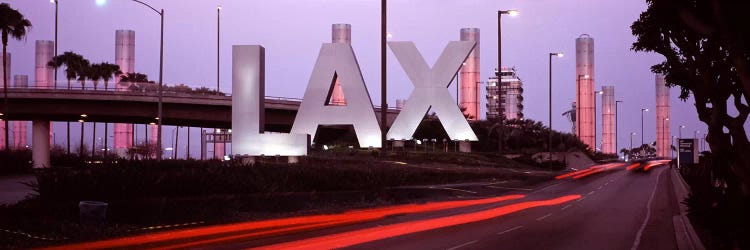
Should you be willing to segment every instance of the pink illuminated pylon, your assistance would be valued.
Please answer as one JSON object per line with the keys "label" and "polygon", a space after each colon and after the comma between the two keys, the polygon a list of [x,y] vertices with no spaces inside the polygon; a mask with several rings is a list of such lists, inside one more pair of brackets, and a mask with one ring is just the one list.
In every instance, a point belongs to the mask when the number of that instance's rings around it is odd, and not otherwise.
{"label": "pink illuminated pylon", "polygon": [[468,120],[479,120],[480,105],[479,101],[480,91],[479,85],[480,79],[480,30],[477,28],[462,28],[460,31],[460,41],[473,41],[477,44],[465,61],[460,71],[460,108],[465,109],[464,114]]}

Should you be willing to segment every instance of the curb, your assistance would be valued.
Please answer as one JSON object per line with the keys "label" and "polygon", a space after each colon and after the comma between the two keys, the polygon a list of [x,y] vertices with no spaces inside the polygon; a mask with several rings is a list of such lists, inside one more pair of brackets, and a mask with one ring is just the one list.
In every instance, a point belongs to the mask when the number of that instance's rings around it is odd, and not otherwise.
{"label": "curb", "polygon": [[683,250],[706,250],[700,239],[697,235],[692,225],[687,217],[687,206],[681,202],[689,195],[689,188],[685,181],[675,168],[670,168],[671,180],[675,194],[676,201],[680,208],[680,214],[673,216],[673,224],[675,231],[675,238],[677,242],[678,249]]}

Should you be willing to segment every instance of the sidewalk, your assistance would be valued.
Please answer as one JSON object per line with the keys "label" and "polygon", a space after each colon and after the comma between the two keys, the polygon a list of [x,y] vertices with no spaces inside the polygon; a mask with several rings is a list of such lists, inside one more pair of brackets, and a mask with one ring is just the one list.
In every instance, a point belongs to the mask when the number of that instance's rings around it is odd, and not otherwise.
{"label": "sidewalk", "polygon": [[12,205],[17,203],[22,200],[27,196],[35,193],[32,188],[23,183],[36,183],[36,177],[33,175],[18,175],[16,176],[4,176],[0,177],[0,205]]}

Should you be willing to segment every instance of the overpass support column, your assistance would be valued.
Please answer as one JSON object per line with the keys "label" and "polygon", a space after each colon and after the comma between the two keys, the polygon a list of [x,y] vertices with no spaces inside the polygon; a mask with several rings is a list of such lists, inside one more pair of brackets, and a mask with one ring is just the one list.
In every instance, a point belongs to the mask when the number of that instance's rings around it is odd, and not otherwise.
{"label": "overpass support column", "polygon": [[50,167],[50,142],[49,138],[50,130],[50,121],[42,120],[34,120],[32,123],[32,160],[34,168],[46,168]]}

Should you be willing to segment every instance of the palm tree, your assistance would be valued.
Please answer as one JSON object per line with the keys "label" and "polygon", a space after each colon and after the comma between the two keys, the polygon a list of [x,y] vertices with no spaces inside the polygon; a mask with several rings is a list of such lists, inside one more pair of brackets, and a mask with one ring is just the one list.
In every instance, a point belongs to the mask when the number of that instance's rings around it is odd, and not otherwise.
{"label": "palm tree", "polygon": [[99,80],[102,79],[104,72],[104,68],[103,63],[95,63],[97,64],[92,64],[87,70],[87,78],[92,81],[94,86],[94,90],[97,90]]}
{"label": "palm tree", "polygon": [[148,79],[147,75],[140,73],[128,73],[126,74],[121,76],[120,81],[121,82],[141,83],[144,83],[149,82]]}
{"label": "palm tree", "polygon": [[20,40],[26,37],[27,33],[32,26],[31,22],[15,9],[11,8],[9,4],[3,2],[0,6],[0,31],[2,34],[2,38],[3,74],[4,107],[4,115],[3,120],[5,124],[5,147],[6,151],[9,151],[10,145],[9,139],[8,112],[8,104],[7,89],[8,85],[7,58],[7,47],[9,36],[17,40]]}
{"label": "palm tree", "polygon": [[64,65],[66,66],[66,78],[68,82],[68,89],[72,88],[71,87],[71,81],[77,78],[82,70],[83,65],[88,62],[84,57],[74,52],[69,51],[54,57],[48,62],[48,66],[56,68],[56,69]]}
{"label": "palm tree", "polygon": [[81,86],[81,90],[85,90],[85,80],[89,78],[89,75],[93,73],[90,69],[91,66],[89,61],[85,59],[84,59],[78,62],[78,67],[75,69],[78,76],[78,81],[80,82]]}
{"label": "palm tree", "polygon": [[112,79],[114,75],[119,75],[123,73],[120,69],[119,65],[105,62],[104,62],[100,64],[102,69],[101,76],[104,82],[105,87],[105,91],[108,87],[108,81]]}
{"label": "palm tree", "polygon": [[[87,61],[80,55],[74,52],[68,51],[61,55],[57,55],[48,62],[48,66],[56,68],[56,69],[64,65],[66,66],[66,77],[68,84],[68,89],[71,89],[71,81],[76,78],[81,70],[82,65]],[[67,154],[70,154],[70,122],[67,122]]]}

